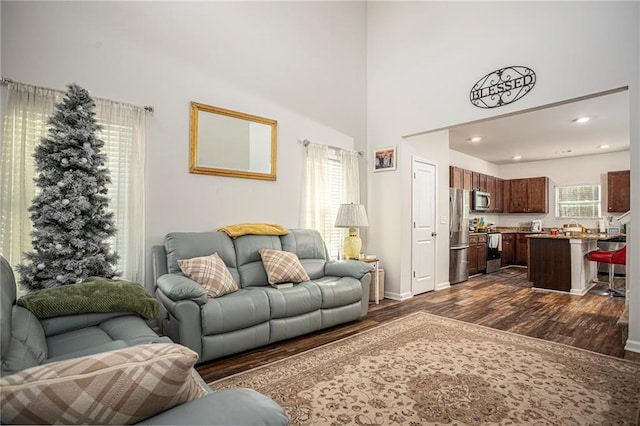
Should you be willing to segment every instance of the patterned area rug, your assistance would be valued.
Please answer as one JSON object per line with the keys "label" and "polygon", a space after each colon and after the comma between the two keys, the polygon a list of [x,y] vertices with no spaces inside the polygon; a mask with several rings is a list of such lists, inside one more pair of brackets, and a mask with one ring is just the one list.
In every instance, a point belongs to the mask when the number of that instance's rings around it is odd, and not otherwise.
{"label": "patterned area rug", "polygon": [[214,389],[241,387],[252,388],[271,397],[285,408],[294,424],[448,424],[510,424],[571,425],[636,424],[640,399],[640,364],[541,340],[517,335],[420,312],[399,319],[384,325],[280,361],[210,383]]}

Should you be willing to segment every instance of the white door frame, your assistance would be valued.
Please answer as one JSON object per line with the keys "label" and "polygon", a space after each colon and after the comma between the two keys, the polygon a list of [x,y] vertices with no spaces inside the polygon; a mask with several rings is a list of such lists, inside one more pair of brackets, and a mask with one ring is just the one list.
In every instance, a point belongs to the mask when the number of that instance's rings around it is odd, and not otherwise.
{"label": "white door frame", "polygon": [[415,186],[415,176],[416,164],[420,163],[432,166],[434,170],[433,177],[432,212],[431,244],[433,252],[431,278],[433,286],[426,291],[430,291],[435,290],[437,285],[436,281],[437,273],[437,251],[436,247],[438,223],[438,163],[434,161],[428,160],[414,156],[412,156],[412,167],[411,172],[412,176],[411,201],[411,294],[414,295],[426,292],[422,288],[418,293],[415,285],[416,279],[415,275],[418,268],[416,264],[416,243],[417,233],[415,225],[415,203],[416,197]]}

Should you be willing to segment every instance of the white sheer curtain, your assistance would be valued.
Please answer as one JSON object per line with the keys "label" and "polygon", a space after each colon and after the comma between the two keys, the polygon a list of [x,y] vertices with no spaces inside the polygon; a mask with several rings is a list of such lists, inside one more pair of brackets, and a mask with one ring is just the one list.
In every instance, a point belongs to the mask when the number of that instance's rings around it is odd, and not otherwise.
{"label": "white sheer curtain", "polygon": [[12,83],[8,83],[7,106],[4,118],[0,180],[1,201],[0,206],[0,251],[12,266],[21,263],[22,253],[32,249],[31,240],[32,223],[27,210],[35,194],[35,162],[33,156],[35,148],[41,137],[47,133],[47,116],[53,111],[55,103],[62,99],[59,91]]}
{"label": "white sheer curtain", "polygon": [[335,221],[340,204],[352,202],[356,204],[360,202],[359,178],[359,156],[357,152],[333,148],[324,145],[309,143],[306,149],[306,160],[302,192],[301,224],[306,228],[316,229],[321,233],[331,256],[335,258],[342,249],[346,230],[334,227]]}
{"label": "white sheer curtain", "polygon": [[104,141],[112,183],[108,191],[110,199],[109,209],[114,212],[118,231],[113,242],[113,248],[119,254],[118,269],[123,272],[122,278],[144,284],[144,249],[145,233],[144,172],[144,149],[146,122],[146,116],[144,108],[102,99],[94,99],[96,103],[96,116],[103,128],[99,136]]}
{"label": "white sheer curtain", "polygon": [[325,145],[309,144],[306,149],[306,163],[304,173],[302,193],[303,206],[301,210],[302,216],[301,221],[304,228],[317,229],[322,235],[326,235],[326,229],[333,225],[326,223],[326,216],[323,209],[326,203],[328,190],[327,186],[329,182],[328,165],[328,147]]}
{"label": "white sheer curtain", "polygon": [[[23,252],[32,250],[31,239],[32,225],[28,209],[36,193],[36,188],[33,182],[35,175],[35,163],[33,155],[36,146],[47,131],[47,118],[53,111],[56,103],[62,99],[64,92],[11,82],[8,87],[7,106],[4,121],[0,182],[1,199],[0,210],[0,251],[12,266],[21,263]],[[143,108],[101,99],[93,98],[96,102],[96,119],[105,127],[99,136],[104,141],[112,183],[108,190],[110,201],[109,207],[115,214],[115,220],[119,230],[111,243],[120,256],[118,267],[124,279],[142,283],[144,276],[143,246],[144,242],[144,167],[145,113]]]}
{"label": "white sheer curtain", "polygon": [[344,173],[343,192],[343,203],[348,203],[352,202],[355,204],[359,204],[360,200],[359,174],[359,159],[360,155],[358,152],[352,151],[340,150],[339,152]]}

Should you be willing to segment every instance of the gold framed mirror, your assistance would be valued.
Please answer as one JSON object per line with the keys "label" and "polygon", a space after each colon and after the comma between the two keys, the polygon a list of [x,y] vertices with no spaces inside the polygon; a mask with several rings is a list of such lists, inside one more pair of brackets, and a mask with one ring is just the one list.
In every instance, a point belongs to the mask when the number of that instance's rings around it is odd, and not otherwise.
{"label": "gold framed mirror", "polygon": [[190,160],[189,169],[191,173],[276,181],[277,139],[277,121],[266,118],[212,106],[191,101],[190,128]]}

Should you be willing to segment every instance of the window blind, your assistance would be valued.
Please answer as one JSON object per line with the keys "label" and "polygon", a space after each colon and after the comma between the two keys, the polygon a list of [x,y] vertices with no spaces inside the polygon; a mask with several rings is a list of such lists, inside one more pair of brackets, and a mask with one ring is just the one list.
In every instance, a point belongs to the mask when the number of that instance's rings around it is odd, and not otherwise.
{"label": "window blind", "polygon": [[601,194],[600,185],[593,184],[587,185],[576,185],[556,187],[556,218],[599,218],[601,215]]}

